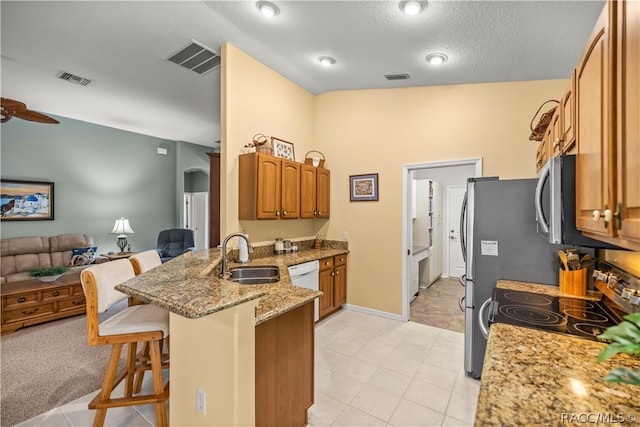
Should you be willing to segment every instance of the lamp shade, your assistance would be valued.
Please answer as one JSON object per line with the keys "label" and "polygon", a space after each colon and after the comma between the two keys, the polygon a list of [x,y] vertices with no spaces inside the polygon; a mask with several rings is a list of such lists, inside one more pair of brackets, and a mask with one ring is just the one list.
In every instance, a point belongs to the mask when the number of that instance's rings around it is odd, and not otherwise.
{"label": "lamp shade", "polygon": [[113,229],[111,230],[111,234],[134,234],[134,232],[131,227],[128,219],[121,217],[121,218],[116,220]]}

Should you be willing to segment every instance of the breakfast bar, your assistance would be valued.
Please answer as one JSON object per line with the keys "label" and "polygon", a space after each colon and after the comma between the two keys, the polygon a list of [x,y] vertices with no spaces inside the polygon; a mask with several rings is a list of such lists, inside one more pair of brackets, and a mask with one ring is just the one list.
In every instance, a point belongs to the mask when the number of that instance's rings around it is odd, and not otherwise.
{"label": "breakfast bar", "polygon": [[[117,286],[118,290],[143,302],[157,305],[170,311],[171,358],[170,380],[171,386],[170,425],[256,425],[256,401],[262,391],[266,394],[272,382],[280,379],[271,370],[279,367],[261,367],[262,358],[274,353],[273,345],[304,355],[304,365],[309,371],[300,383],[306,400],[296,402],[298,407],[302,404],[306,423],[306,410],[313,402],[313,300],[323,294],[318,291],[293,286],[287,270],[287,266],[344,253],[346,249],[326,249],[301,251],[293,254],[260,257],[243,264],[229,262],[229,267],[244,266],[278,266],[281,280],[272,284],[245,285],[219,278],[222,256],[220,249],[198,250],[185,254]],[[300,339],[299,344],[304,349],[291,349],[293,339]],[[277,332],[289,327],[287,334]],[[196,404],[197,396],[200,402],[204,399],[204,405]],[[265,340],[263,334],[272,334]]]}

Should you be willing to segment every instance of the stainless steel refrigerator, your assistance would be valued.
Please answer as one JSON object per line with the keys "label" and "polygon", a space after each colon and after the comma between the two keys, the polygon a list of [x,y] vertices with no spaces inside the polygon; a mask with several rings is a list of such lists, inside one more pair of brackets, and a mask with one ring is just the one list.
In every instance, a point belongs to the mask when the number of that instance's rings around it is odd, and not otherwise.
{"label": "stainless steel refrigerator", "polygon": [[464,304],[465,316],[465,372],[475,378],[481,377],[488,332],[488,306],[497,281],[503,279],[558,286],[558,250],[568,246],[551,244],[537,233],[534,199],[537,179],[500,180],[496,177],[483,178],[469,178],[461,218],[462,245],[466,263]]}

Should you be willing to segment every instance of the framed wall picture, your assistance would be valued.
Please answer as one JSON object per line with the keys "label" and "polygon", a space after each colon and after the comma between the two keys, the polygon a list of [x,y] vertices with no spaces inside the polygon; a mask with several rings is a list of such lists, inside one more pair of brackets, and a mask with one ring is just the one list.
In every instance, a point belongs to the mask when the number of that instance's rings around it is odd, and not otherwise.
{"label": "framed wall picture", "polygon": [[350,184],[350,201],[378,201],[379,197],[378,188],[378,173],[373,174],[355,175],[349,176]]}
{"label": "framed wall picture", "polygon": [[51,220],[54,220],[54,183],[41,181],[25,181],[19,180],[1,179],[0,186],[0,220],[5,221]]}
{"label": "framed wall picture", "polygon": [[295,161],[294,147],[293,143],[289,142],[273,137],[271,137],[274,156],[291,160]]}

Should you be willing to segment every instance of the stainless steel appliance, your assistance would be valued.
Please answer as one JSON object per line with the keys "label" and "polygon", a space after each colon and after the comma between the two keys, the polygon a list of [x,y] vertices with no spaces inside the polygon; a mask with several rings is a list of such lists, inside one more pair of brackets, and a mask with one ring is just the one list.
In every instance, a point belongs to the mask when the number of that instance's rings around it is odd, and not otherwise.
{"label": "stainless steel appliance", "polygon": [[488,307],[497,281],[503,279],[558,286],[558,267],[557,254],[559,249],[566,249],[566,246],[551,244],[537,235],[534,202],[537,179],[501,180],[497,177],[468,179],[466,196],[461,217],[461,231],[466,264],[465,279],[465,294],[461,303],[465,313],[465,371],[472,377],[479,378],[481,374],[488,332]]}
{"label": "stainless steel appliance", "polygon": [[547,162],[539,171],[535,194],[535,208],[538,233],[551,243],[558,244],[572,244],[596,248],[618,249],[618,247],[583,236],[581,231],[576,229],[576,155],[564,155],[550,158]]}

